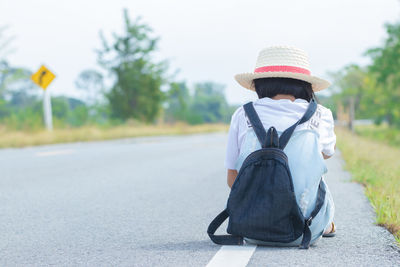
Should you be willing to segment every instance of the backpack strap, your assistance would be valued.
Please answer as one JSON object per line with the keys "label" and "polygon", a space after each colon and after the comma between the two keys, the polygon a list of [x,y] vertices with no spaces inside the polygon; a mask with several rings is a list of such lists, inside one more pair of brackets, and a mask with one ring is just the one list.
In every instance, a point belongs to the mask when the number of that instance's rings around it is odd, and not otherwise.
{"label": "backpack strap", "polygon": [[276,128],[272,126],[271,126],[267,132],[266,142],[268,142],[265,144],[267,148],[268,147],[279,148],[279,139]]}
{"label": "backpack strap", "polygon": [[309,218],[305,220],[305,224],[303,232],[303,237],[302,242],[300,246],[301,249],[308,249],[310,245],[311,239],[311,232],[309,228],[311,224],[314,217],[318,214],[324,203],[326,192],[325,188],[322,184],[322,179],[321,179],[318,190],[318,193],[315,207],[313,211],[311,213]]}
{"label": "backpack strap", "polygon": [[225,209],[211,222],[208,228],[207,232],[210,238],[214,243],[222,245],[243,245],[243,237],[232,235],[215,235],[216,231],[229,216],[227,209]]}
{"label": "backpack strap", "polygon": [[268,139],[271,139],[271,137],[275,137],[273,141],[270,142],[272,143],[276,143],[279,141],[275,140],[277,138],[277,134],[273,136],[273,132],[272,130],[268,132],[268,137],[270,138],[267,138],[267,132],[266,132],[264,127],[257,114],[253,105],[253,102],[248,102],[243,106],[246,114],[258,139],[262,148],[268,147],[267,146]]}
{"label": "backpack strap", "polygon": [[287,144],[296,127],[300,124],[301,124],[309,120],[314,114],[317,108],[317,104],[315,99],[313,97],[310,102],[306,111],[300,120],[299,120],[294,124],[290,127],[285,130],[281,135],[279,139],[279,148],[283,150]]}

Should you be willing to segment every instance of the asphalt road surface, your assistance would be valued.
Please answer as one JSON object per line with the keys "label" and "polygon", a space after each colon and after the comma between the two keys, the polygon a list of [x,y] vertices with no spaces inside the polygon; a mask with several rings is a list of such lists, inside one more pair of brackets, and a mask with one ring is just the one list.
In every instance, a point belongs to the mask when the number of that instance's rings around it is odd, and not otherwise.
{"label": "asphalt road surface", "polygon": [[[19,149],[0,149],[0,266],[40,266],[44,265],[75,266],[204,266],[220,265],[232,261],[238,266],[285,266],[400,266],[400,252],[393,237],[385,229],[374,225],[374,213],[363,193],[361,185],[349,182],[350,175],[342,169],[342,161],[339,153],[327,161],[329,172],[326,178],[336,203],[336,221],[338,232],[336,237],[323,239],[307,251],[294,248],[279,248],[257,247],[242,253],[247,247],[222,247],[212,243],[205,232],[209,222],[224,208],[229,191],[223,164],[227,135],[220,133],[191,136],[139,138],[113,141],[56,145]],[[242,259],[235,260],[240,254]]]}

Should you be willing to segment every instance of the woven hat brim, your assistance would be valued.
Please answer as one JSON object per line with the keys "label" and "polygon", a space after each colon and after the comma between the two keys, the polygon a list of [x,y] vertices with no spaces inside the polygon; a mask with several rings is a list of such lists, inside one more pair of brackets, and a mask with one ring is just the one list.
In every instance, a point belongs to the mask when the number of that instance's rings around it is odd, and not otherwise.
{"label": "woven hat brim", "polygon": [[246,73],[238,74],[234,76],[235,80],[243,87],[250,90],[255,91],[253,84],[253,79],[264,78],[279,77],[286,78],[290,78],[302,80],[310,83],[314,92],[320,91],[329,87],[330,86],[330,82],[320,78],[313,76],[305,74],[300,73],[284,72],[261,72],[257,73]]}

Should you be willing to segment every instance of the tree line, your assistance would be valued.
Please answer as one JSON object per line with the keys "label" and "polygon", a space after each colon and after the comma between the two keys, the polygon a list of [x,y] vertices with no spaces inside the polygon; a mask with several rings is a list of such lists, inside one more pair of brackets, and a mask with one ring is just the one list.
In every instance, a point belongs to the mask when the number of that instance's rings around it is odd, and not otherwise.
{"label": "tree line", "polygon": [[400,22],[385,25],[387,36],[381,47],[370,48],[363,54],[371,59],[371,63],[365,66],[361,66],[356,64],[351,64],[336,72],[331,74],[334,81],[331,91],[333,93],[331,98],[324,99],[327,106],[336,111],[339,103],[343,104],[344,108],[349,108],[353,104],[356,119],[371,119],[377,124],[384,122],[388,123],[391,127],[400,128],[400,30]]}
{"label": "tree line", "polygon": [[[124,24],[124,30],[122,34],[113,33],[110,41],[100,32],[101,48],[96,50],[98,67],[102,71],[91,69],[83,70],[76,79],[75,84],[77,89],[81,91],[83,98],[79,99],[64,96],[52,97],[53,118],[55,127],[62,127],[69,126],[76,127],[89,124],[105,125],[123,123],[129,120],[133,120],[148,123],[156,123],[160,121],[171,123],[181,121],[191,124],[229,122],[231,115],[236,107],[229,105],[226,100],[223,85],[210,81],[200,82],[189,88],[185,81],[176,81],[172,75],[168,75],[169,69],[168,61],[154,61],[154,53],[158,48],[159,38],[155,36],[150,26],[142,22],[140,17],[133,20],[128,16],[128,11],[124,10],[123,14]],[[40,90],[30,80],[32,71],[26,68],[11,66],[5,59],[6,50],[11,40],[5,37],[6,28],[2,27],[0,31],[0,123],[14,129],[39,129],[43,127],[43,116]]]}

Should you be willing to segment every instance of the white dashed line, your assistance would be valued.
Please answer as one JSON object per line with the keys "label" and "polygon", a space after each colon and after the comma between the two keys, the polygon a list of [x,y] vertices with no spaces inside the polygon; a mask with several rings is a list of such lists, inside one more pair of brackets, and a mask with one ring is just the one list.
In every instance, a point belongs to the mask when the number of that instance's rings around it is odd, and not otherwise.
{"label": "white dashed line", "polygon": [[51,156],[58,155],[65,155],[74,153],[74,150],[58,150],[54,151],[44,151],[36,153],[36,156],[41,157]]}
{"label": "white dashed line", "polygon": [[246,244],[242,246],[222,246],[219,251],[218,251],[207,265],[207,267],[243,267],[247,265],[257,246],[255,245],[248,245]]}

